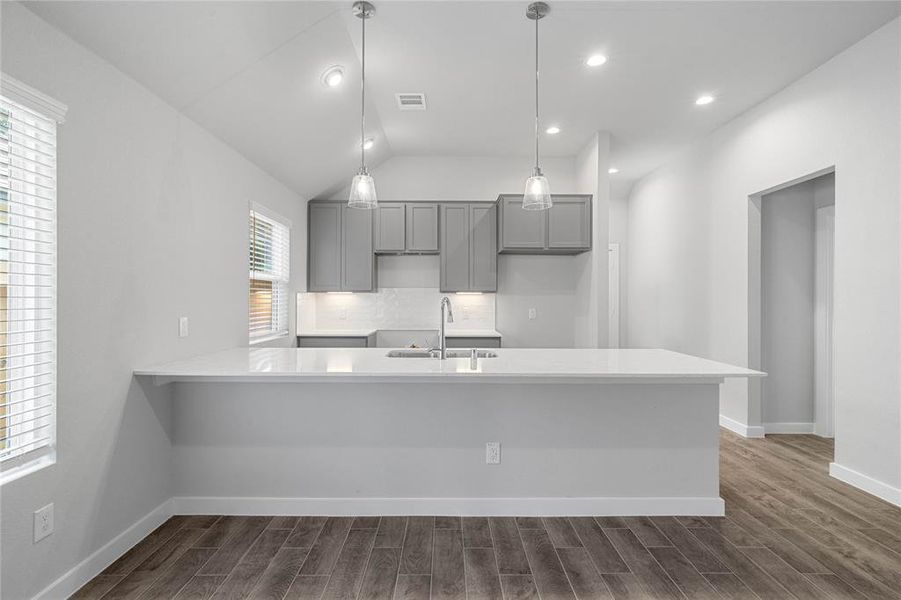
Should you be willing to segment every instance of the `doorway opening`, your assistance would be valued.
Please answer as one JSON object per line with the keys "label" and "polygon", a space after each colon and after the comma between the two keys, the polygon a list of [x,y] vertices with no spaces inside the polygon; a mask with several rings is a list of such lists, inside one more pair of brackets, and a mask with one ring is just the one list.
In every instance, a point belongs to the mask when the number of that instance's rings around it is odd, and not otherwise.
{"label": "doorway opening", "polygon": [[835,204],[835,176],[832,168],[754,195],[750,198],[749,241],[750,276],[749,297],[749,356],[751,364],[767,372],[768,376],[751,389],[751,399],[759,409],[760,422],[766,434],[816,434],[823,437],[833,437],[834,404],[832,362],[833,284]]}

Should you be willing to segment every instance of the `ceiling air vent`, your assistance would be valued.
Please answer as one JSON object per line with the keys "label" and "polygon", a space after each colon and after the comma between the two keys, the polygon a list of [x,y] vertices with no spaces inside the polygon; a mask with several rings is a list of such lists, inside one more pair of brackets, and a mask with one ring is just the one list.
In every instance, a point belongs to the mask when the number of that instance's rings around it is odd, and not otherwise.
{"label": "ceiling air vent", "polygon": [[395,93],[398,108],[402,110],[426,110],[425,97],[423,93]]}

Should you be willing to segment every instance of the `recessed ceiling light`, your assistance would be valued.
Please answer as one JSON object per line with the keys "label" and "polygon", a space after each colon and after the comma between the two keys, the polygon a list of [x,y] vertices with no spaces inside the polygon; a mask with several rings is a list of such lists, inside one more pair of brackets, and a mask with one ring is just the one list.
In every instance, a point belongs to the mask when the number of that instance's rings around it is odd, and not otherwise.
{"label": "recessed ceiling light", "polygon": [[714,96],[708,94],[704,94],[697,98],[695,102],[696,105],[706,105],[711,103],[715,100]]}
{"label": "recessed ceiling light", "polygon": [[601,54],[594,54],[587,58],[586,65],[592,67],[601,66],[607,62],[607,57]]}
{"label": "recessed ceiling light", "polygon": [[344,68],[338,64],[330,67],[324,71],[321,77],[321,82],[327,87],[336,87],[342,83],[344,75]]}
{"label": "recessed ceiling light", "polygon": [[610,167],[608,170],[608,174],[615,174],[619,172],[619,169],[615,167]]}
{"label": "recessed ceiling light", "polygon": [[560,132],[560,128],[556,126],[551,126],[546,129],[546,133],[552,135],[558,134]]}
{"label": "recessed ceiling light", "polygon": [[366,138],[363,143],[362,146],[364,150],[370,150],[374,145],[374,139],[370,137],[371,138]]}

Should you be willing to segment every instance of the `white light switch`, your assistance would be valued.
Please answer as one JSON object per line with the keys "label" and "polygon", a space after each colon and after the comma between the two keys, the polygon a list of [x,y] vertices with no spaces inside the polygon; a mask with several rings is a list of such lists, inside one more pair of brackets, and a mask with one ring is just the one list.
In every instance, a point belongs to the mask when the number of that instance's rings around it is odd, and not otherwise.
{"label": "white light switch", "polygon": [[34,520],[33,524],[34,532],[34,542],[36,543],[53,533],[54,527],[54,505],[51,503],[41,508],[34,512]]}
{"label": "white light switch", "polygon": [[500,442],[486,442],[486,464],[500,464]]}
{"label": "white light switch", "polygon": [[528,316],[529,320],[535,320],[537,317],[537,309],[535,308],[529,308],[528,312]]}
{"label": "white light switch", "polygon": [[178,322],[179,332],[179,337],[183,338],[188,337],[189,331],[189,324],[188,317],[180,317]]}

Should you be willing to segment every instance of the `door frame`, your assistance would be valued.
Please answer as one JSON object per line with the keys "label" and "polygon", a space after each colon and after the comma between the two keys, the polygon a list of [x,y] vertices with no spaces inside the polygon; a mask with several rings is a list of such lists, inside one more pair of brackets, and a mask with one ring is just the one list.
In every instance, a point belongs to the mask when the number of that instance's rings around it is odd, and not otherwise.
{"label": "door frame", "polygon": [[834,338],[833,334],[834,316],[834,252],[835,204],[815,208],[815,326],[814,369],[815,374],[814,391],[814,433],[822,437],[834,438],[834,385],[833,360]]}
{"label": "door frame", "polygon": [[[835,166],[832,165],[819,170],[754,193],[748,196],[748,364],[751,369],[761,370],[762,361],[762,230],[761,213],[763,196],[836,172]],[[765,433],[763,425],[764,421],[762,395],[762,378],[749,378],[748,383],[748,437],[762,437]],[[830,353],[834,353],[834,339],[832,339]]]}

